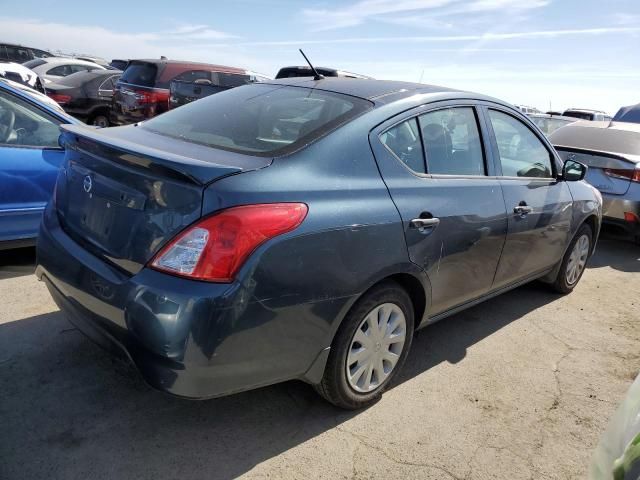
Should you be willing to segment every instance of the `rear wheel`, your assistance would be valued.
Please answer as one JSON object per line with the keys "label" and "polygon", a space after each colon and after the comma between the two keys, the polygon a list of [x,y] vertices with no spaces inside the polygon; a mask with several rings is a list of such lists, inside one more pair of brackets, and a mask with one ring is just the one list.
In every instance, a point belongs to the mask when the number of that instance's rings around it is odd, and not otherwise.
{"label": "rear wheel", "polygon": [[347,409],[356,409],[370,405],[378,399],[400,369],[406,358],[412,342],[414,323],[414,314],[411,301],[406,291],[394,282],[384,282],[368,292],[356,303],[339,328],[333,343],[322,381],[316,388],[323,397],[335,405]]}
{"label": "rear wheel", "polygon": [[101,128],[105,128],[110,126],[110,123],[107,115],[102,114],[98,114],[92,118],[90,124]]}
{"label": "rear wheel", "polygon": [[555,290],[561,293],[570,293],[576,286],[584,272],[592,247],[592,232],[590,227],[586,225],[582,225],[574,237],[564,257],[559,271],[553,286]]}

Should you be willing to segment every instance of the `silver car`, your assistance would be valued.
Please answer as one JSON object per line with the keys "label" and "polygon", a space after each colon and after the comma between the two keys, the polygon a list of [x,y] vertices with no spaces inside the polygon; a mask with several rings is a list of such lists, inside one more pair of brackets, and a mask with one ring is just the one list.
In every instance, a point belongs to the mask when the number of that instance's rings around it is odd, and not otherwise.
{"label": "silver car", "polygon": [[574,160],[587,165],[589,169],[585,179],[601,192],[603,199],[603,222],[619,227],[640,243],[640,124],[617,122],[607,122],[580,121],[568,125],[552,133],[549,138],[563,160]]}

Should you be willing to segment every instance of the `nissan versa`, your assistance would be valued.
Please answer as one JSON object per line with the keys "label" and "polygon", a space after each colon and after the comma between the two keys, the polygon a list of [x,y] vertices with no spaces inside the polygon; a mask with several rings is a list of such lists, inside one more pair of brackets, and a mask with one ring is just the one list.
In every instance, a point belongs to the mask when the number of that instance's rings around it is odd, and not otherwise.
{"label": "nissan versa", "polygon": [[53,199],[46,210],[39,235],[37,273],[70,320],[91,338],[127,354],[152,386],[185,398],[209,398],[293,379],[308,381],[329,401],[344,408],[364,407],[377,399],[397,373],[408,354],[414,330],[531,280],[540,279],[566,294],[579,282],[600,231],[601,195],[583,180],[587,168],[575,161],[562,162],[542,133],[517,109],[490,97],[425,85],[372,80],[296,78],[238,87],[206,98],[139,124],[105,130],[66,125],[60,141],[67,151]]}

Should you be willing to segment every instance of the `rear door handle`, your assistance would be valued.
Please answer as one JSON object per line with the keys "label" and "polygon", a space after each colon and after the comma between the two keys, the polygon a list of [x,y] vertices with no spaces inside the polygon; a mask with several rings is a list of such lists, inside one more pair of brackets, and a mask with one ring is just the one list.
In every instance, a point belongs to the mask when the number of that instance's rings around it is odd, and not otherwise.
{"label": "rear door handle", "polygon": [[515,214],[519,215],[524,216],[532,212],[533,208],[529,206],[525,205],[519,205],[513,208],[513,210]]}

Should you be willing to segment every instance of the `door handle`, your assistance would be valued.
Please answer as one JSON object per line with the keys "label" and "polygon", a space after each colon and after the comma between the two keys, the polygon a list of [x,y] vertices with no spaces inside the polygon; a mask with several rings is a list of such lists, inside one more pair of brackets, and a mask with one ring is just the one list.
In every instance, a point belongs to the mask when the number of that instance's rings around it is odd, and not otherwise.
{"label": "door handle", "polygon": [[410,221],[410,226],[422,230],[435,227],[440,223],[440,218],[417,218]]}
{"label": "door handle", "polygon": [[533,208],[524,204],[526,205],[519,205],[513,208],[514,214],[524,216],[532,212]]}

